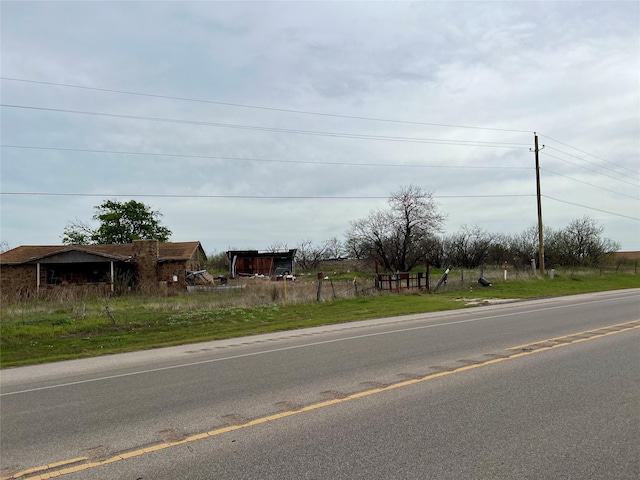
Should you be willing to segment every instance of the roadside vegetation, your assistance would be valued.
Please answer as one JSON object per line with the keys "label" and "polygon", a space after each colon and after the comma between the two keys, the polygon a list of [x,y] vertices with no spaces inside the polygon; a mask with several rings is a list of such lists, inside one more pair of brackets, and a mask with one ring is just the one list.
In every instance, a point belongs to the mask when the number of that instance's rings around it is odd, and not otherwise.
{"label": "roadside vegetation", "polygon": [[[160,347],[366,319],[457,309],[492,303],[498,299],[517,300],[640,287],[640,280],[634,263],[624,268],[616,267],[617,274],[600,269],[555,269],[553,278],[542,279],[523,273],[511,273],[506,282],[501,269],[486,270],[452,269],[446,283],[436,292],[421,290],[405,290],[398,293],[381,293],[370,287],[373,281],[370,273],[336,269],[328,274],[321,291],[321,300],[317,301],[318,285],[316,272],[299,276],[296,282],[279,282],[249,278],[230,283],[231,288],[196,294],[178,293],[162,296],[132,294],[113,298],[64,298],[44,300],[29,299],[25,301],[2,304],[0,326],[0,367],[5,367],[48,362]],[[492,287],[482,287],[478,282],[480,273],[492,283]],[[432,286],[442,274],[442,270],[431,269]],[[359,287],[355,288],[354,277]]]}
{"label": "roadside vegetation", "polygon": [[[160,347],[365,319],[466,308],[502,300],[527,299],[639,287],[638,262],[615,253],[620,245],[602,236],[603,228],[590,218],[574,219],[562,230],[544,229],[547,276],[543,279],[535,275],[539,240],[537,226],[513,235],[491,234],[478,226],[464,227],[457,233],[443,234],[444,215],[440,213],[431,193],[412,185],[391,194],[388,209],[372,211],[367,217],[353,221],[343,243],[336,237],[318,244],[305,239],[296,246],[297,282],[281,282],[255,278],[230,279],[227,285],[206,292],[189,294],[181,288],[155,295],[132,292],[104,298],[90,298],[80,289],[56,288],[39,297],[11,298],[11,292],[0,292],[0,368]],[[77,220],[69,223],[63,233],[64,244],[128,243],[141,238],[169,239],[171,231],[159,223],[160,213],[134,200],[127,202],[106,201],[95,207],[97,228]],[[430,259],[430,289],[399,289],[383,292],[374,288],[374,273],[426,272],[425,259]],[[222,252],[210,254],[205,268],[215,276],[229,271],[227,254]],[[269,250],[275,252],[288,249],[285,243],[270,246]],[[439,282],[445,270],[449,272],[446,282]],[[479,284],[479,278],[492,284],[489,288]],[[508,279],[504,279],[504,262],[508,265]]]}

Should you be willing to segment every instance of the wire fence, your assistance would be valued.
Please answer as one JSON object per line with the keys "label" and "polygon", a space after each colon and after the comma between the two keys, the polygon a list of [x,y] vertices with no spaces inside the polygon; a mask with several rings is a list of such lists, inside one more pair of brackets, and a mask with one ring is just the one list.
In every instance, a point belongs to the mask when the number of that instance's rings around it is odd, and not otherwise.
{"label": "wire fence", "polygon": [[[209,288],[204,288],[192,293],[178,289],[160,289],[156,292],[138,293],[125,293],[122,298],[154,298],[179,297],[192,298],[184,303],[205,303],[213,308],[217,305],[247,307],[275,303],[299,303],[322,302],[384,294],[406,293],[412,291],[421,291],[435,293],[468,290],[479,285],[480,279],[492,284],[499,284],[503,282],[530,280],[540,278],[539,273],[532,269],[500,268],[494,266],[474,269],[451,268],[445,279],[441,269],[432,269],[429,276],[426,271],[394,274],[354,273],[352,278],[342,275],[318,277],[315,273],[299,275],[296,281],[275,281],[259,278],[244,278],[230,281],[225,285]],[[82,302],[91,297],[104,299],[113,295],[107,292],[98,293],[88,288],[60,288],[43,290],[39,296],[8,295],[2,291],[0,305],[4,308],[8,306],[42,301],[57,304]],[[637,260],[621,264],[605,265],[593,268],[581,267],[566,267],[546,270],[545,278],[593,276],[615,274],[639,274],[640,264]]]}

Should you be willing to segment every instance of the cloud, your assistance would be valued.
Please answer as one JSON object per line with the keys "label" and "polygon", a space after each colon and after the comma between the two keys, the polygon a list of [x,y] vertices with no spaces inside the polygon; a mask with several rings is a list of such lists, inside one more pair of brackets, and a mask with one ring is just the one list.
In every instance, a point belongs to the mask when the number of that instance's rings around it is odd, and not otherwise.
{"label": "cloud", "polygon": [[[134,196],[162,212],[175,240],[201,240],[207,251],[235,248],[265,248],[273,244],[342,237],[350,222],[386,205],[385,197],[403,185],[416,184],[435,193],[451,232],[465,225],[478,225],[489,231],[515,233],[536,224],[533,131],[541,132],[544,224],[557,228],[585,215],[592,216],[626,250],[640,250],[638,166],[640,141],[640,8],[635,2],[458,3],[430,2],[2,2],[2,104],[37,108],[2,107],[1,239],[12,245],[58,243],[67,220],[91,218],[93,206],[108,198]],[[86,89],[12,80],[17,79],[90,87]],[[36,193],[88,195],[41,196]],[[14,148],[18,145],[56,149]]]}

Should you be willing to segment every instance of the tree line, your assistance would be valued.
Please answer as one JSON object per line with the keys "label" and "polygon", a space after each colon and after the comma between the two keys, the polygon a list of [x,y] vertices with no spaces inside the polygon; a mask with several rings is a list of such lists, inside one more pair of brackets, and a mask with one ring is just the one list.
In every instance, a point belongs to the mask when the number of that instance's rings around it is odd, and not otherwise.
{"label": "tree line", "polygon": [[[463,226],[458,232],[442,235],[429,235],[410,248],[411,263],[384,262],[390,258],[402,259],[401,251],[394,251],[393,242],[388,242],[389,251],[382,255],[377,250],[381,246],[370,245],[348,235],[339,248],[339,255],[335,255],[336,241],[335,237],[328,242],[333,248],[326,248],[326,243],[314,244],[309,241],[303,242],[298,249],[297,256],[298,265],[305,270],[319,268],[323,261],[338,258],[356,259],[372,263],[377,261],[386,271],[407,271],[423,265],[428,261],[431,266],[444,269],[448,267],[475,268],[483,266],[501,267],[506,260],[511,269],[522,270],[530,268],[531,259],[538,259],[538,230],[536,225],[516,234],[491,233],[478,226]],[[608,254],[619,250],[619,245],[611,240],[602,237],[603,229],[592,218],[584,217],[571,221],[566,227],[556,230],[548,227],[544,227],[545,249],[545,263],[547,268],[563,266],[578,267],[597,267],[603,264]]]}
{"label": "tree line", "polygon": [[[428,262],[436,268],[456,267],[473,268],[485,265],[500,266],[506,261],[513,268],[524,269],[529,267],[531,260],[538,257],[538,231],[536,225],[516,234],[491,233],[478,226],[463,226],[458,232],[445,234],[442,229],[447,216],[440,212],[432,193],[410,184],[392,193],[388,201],[388,208],[372,211],[364,218],[352,221],[343,241],[336,237],[317,243],[309,239],[301,240],[297,246],[296,263],[301,270],[315,270],[325,261],[335,259],[351,259],[378,263],[385,271],[409,271]],[[134,201],[120,202],[109,200],[95,207],[96,214],[92,218],[100,223],[96,229],[78,220],[69,222],[62,235],[63,244],[129,243],[137,239],[156,239],[167,242],[172,232],[160,223],[161,214],[142,203]],[[603,237],[603,229],[593,218],[585,217],[571,220],[566,227],[558,229],[544,228],[545,263],[549,269],[555,266],[600,266],[607,254],[620,249],[616,242]],[[226,264],[226,254],[212,254],[209,262],[219,268]],[[287,250],[287,245],[275,244],[268,249],[274,251]]]}

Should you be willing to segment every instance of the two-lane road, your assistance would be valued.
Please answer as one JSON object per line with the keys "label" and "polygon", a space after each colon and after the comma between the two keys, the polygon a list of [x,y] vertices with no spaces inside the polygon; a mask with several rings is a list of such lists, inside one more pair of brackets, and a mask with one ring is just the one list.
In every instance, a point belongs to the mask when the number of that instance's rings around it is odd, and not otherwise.
{"label": "two-lane road", "polygon": [[391,318],[54,364],[5,370],[0,373],[1,443],[2,477],[43,478],[63,472],[69,478],[635,478],[639,475],[640,415],[640,289],[482,307],[469,310]]}

